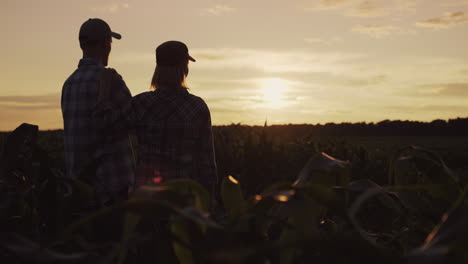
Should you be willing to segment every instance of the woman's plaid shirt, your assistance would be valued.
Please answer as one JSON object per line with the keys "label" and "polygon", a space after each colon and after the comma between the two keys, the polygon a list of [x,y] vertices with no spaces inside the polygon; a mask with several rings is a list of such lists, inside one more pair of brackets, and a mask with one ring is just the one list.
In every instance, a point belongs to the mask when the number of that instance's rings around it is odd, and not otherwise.
{"label": "woman's plaid shirt", "polygon": [[[65,82],[62,89],[61,105],[64,123],[64,136],[66,171],[66,175],[73,178],[79,178],[92,184],[101,203],[112,199],[115,194],[129,186],[134,181],[134,160],[128,135],[126,131],[109,132],[98,129],[91,115],[94,108],[97,103],[101,77],[101,71],[105,68],[93,59],[81,59],[78,68]],[[111,101],[116,104],[125,104],[131,99],[131,94],[124,81],[120,77],[120,81],[113,91]]]}
{"label": "woman's plaid shirt", "polygon": [[123,129],[135,129],[138,139],[137,186],[152,183],[158,183],[167,179],[192,178],[200,183],[213,193],[217,183],[217,174],[213,142],[210,112],[208,107],[202,99],[189,93],[184,87],[160,87],[154,91],[142,93],[132,98],[131,102],[121,107],[107,103],[99,104],[94,113],[97,122],[104,131],[110,128],[114,131],[119,131]]}

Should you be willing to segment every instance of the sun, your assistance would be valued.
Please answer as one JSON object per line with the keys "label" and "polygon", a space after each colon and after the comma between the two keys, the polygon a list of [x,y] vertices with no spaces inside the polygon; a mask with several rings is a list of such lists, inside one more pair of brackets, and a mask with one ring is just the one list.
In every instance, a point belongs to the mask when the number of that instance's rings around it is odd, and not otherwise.
{"label": "sun", "polygon": [[263,102],[262,105],[268,108],[281,108],[287,105],[285,95],[288,90],[288,86],[287,82],[283,79],[279,78],[269,78],[262,80],[261,84],[263,88],[261,91],[263,96],[262,97]]}

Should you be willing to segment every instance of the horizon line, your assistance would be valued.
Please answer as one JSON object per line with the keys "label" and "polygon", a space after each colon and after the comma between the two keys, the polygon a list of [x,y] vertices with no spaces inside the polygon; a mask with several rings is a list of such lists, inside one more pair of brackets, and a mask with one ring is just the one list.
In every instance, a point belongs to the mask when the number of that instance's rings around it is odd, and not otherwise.
{"label": "horizon line", "polygon": [[[232,122],[228,124],[220,124],[212,125],[212,127],[230,126],[237,125],[245,126],[250,127],[256,127],[267,126],[277,126],[300,125],[313,125],[340,124],[377,124],[384,121],[392,121],[413,122],[430,123],[435,121],[440,120],[447,122],[451,120],[464,119],[468,119],[468,115],[464,117],[460,116],[457,117],[444,119],[445,118],[436,118],[429,121],[416,120],[412,120],[406,119],[407,120],[395,119],[385,119],[378,121],[363,121],[349,122],[345,121],[335,122],[329,122],[321,123],[323,122],[315,123],[276,123],[268,124],[267,120],[264,121],[264,125],[258,124],[248,124],[240,122],[236,123]],[[52,128],[48,129],[39,129],[39,131],[52,131],[63,130],[63,128]],[[0,133],[6,133],[14,131],[14,130],[0,130]],[[22,123],[16,127],[19,127]],[[35,125],[34,123],[30,125]]]}

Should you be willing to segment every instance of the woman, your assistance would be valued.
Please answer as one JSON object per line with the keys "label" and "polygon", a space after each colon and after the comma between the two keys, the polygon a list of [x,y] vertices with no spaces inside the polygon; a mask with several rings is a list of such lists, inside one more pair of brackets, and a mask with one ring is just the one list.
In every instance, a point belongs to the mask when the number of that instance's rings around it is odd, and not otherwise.
{"label": "woman", "polygon": [[133,129],[136,133],[138,140],[138,154],[136,187],[147,184],[161,182],[169,179],[186,178],[191,178],[199,182],[213,194],[217,181],[216,165],[214,152],[210,112],[205,102],[200,98],[189,93],[186,80],[189,71],[188,66],[189,61],[196,61],[189,55],[187,46],[183,43],[178,41],[167,41],[156,48],[156,68],[151,83],[152,91],[142,93],[132,98],[131,102],[123,106],[111,105],[110,99],[112,92],[112,83],[121,77],[111,68],[103,72],[99,98],[100,102],[93,113],[94,118],[101,129]]}

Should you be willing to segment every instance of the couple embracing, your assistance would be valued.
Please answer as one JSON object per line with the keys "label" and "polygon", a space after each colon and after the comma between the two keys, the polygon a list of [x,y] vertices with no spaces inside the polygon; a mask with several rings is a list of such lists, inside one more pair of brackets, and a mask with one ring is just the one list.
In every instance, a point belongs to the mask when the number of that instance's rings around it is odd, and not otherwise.
{"label": "couple embracing", "polygon": [[[121,35],[112,31],[105,21],[94,18],[83,23],[79,32],[79,40],[83,55],[77,68],[65,82],[62,89],[61,105],[64,124],[65,162],[67,176],[85,181],[93,186],[99,204],[103,205],[115,203],[126,199],[130,188],[177,178],[189,178],[197,181],[213,194],[216,187],[217,177],[210,113],[205,102],[199,97],[190,94],[186,83],[189,61],[196,62],[188,53],[187,45],[178,41],[168,41],[159,45],[156,50],[156,66],[151,82],[151,91],[132,96],[122,77],[114,69],[106,68],[111,49],[112,39],[121,39]],[[136,135],[138,147],[135,152],[130,135]]]}

